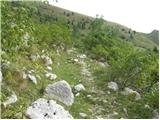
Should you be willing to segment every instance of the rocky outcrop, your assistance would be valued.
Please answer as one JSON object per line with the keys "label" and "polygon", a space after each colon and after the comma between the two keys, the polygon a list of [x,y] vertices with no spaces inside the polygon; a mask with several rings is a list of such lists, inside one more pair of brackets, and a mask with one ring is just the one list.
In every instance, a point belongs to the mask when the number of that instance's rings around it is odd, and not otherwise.
{"label": "rocky outcrop", "polygon": [[32,119],[73,119],[73,118],[69,113],[69,112],[65,110],[62,106],[56,103],[55,101],[51,100],[47,100],[43,98],[39,98],[39,99],[32,103],[30,107],[27,108],[26,115],[27,116]]}
{"label": "rocky outcrop", "polygon": [[46,94],[47,95],[56,99],[62,102],[68,106],[73,104],[74,100],[74,96],[72,92],[72,90],[69,84],[64,80],[60,81],[59,81],[55,83],[51,84],[48,85],[45,90]]}

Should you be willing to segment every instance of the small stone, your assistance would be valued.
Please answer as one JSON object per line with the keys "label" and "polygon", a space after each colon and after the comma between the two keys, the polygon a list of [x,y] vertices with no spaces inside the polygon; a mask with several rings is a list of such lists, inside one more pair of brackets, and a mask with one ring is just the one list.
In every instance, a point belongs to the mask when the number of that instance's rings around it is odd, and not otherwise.
{"label": "small stone", "polygon": [[78,93],[74,96],[79,96],[81,94],[79,93]]}
{"label": "small stone", "polygon": [[107,103],[107,100],[102,100],[103,103]]}
{"label": "small stone", "polygon": [[116,82],[112,82],[112,81],[108,83],[108,88],[113,89],[111,90],[117,91],[118,90],[118,86]]}
{"label": "small stone", "polygon": [[141,96],[138,92],[126,87],[124,90],[124,91],[121,92],[122,95],[128,95],[135,94],[135,100],[137,100],[141,99]]}
{"label": "small stone", "polygon": [[35,84],[37,84],[37,80],[35,76],[28,74],[28,78]]}
{"label": "small stone", "polygon": [[89,98],[93,97],[91,95],[87,95],[88,99]]}
{"label": "small stone", "polygon": [[145,105],[144,107],[148,109],[150,109],[150,106],[146,104]]}
{"label": "small stone", "polygon": [[23,79],[27,79],[27,74],[24,72],[22,72],[22,75]]}
{"label": "small stone", "polygon": [[55,80],[57,77],[57,75],[52,73],[46,73],[45,76],[51,80]]}
{"label": "small stone", "polygon": [[79,113],[80,118],[86,118],[88,116],[84,113]]}
{"label": "small stone", "polygon": [[85,89],[85,87],[81,84],[79,84],[74,87],[76,91],[80,92],[78,91],[84,91]]}
{"label": "small stone", "polygon": [[31,60],[35,61],[36,59],[37,61],[37,56],[33,55],[30,56]]}
{"label": "small stone", "polygon": [[51,71],[52,71],[52,67],[48,66],[47,65],[47,69]]}
{"label": "small stone", "polygon": [[10,96],[6,98],[8,99],[4,102],[3,103],[4,107],[6,107],[6,106],[16,102],[17,101],[17,97],[15,93],[14,93]]}
{"label": "small stone", "polygon": [[0,82],[2,82],[3,76],[2,77],[2,72],[0,70]]}
{"label": "small stone", "polygon": [[73,61],[77,63],[78,61],[78,59],[73,59],[75,60]]}
{"label": "small stone", "polygon": [[53,63],[51,58],[49,58],[48,55],[45,59],[46,65],[51,65]]}

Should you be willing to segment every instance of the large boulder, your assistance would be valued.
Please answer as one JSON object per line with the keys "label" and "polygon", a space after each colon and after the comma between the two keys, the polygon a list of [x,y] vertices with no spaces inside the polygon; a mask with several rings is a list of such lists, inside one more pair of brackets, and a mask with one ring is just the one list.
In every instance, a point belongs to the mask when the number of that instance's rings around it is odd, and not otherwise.
{"label": "large boulder", "polygon": [[59,81],[55,83],[51,84],[48,85],[45,90],[46,94],[47,95],[56,99],[62,102],[68,106],[73,104],[74,100],[74,96],[72,92],[72,90],[69,84],[64,80],[60,81]]}
{"label": "large boulder", "polygon": [[112,81],[108,83],[108,88],[113,90],[116,91],[118,90],[118,86],[116,82],[112,82]]}
{"label": "large boulder", "polygon": [[62,106],[56,103],[55,101],[51,100],[47,100],[43,98],[39,98],[39,99],[32,103],[31,106],[29,106],[26,112],[26,116],[27,116],[32,119],[73,119],[73,118],[69,113],[69,112],[65,110]]}
{"label": "large boulder", "polygon": [[135,100],[137,100],[141,99],[141,96],[138,92],[131,89],[127,87],[124,89],[125,90],[120,93],[123,95],[127,95],[125,96],[130,95],[135,95]]}

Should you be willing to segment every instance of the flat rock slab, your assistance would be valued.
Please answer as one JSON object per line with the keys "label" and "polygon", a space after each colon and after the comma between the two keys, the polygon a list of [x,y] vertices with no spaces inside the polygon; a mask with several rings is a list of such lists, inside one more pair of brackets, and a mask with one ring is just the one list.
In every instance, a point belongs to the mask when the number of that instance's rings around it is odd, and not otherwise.
{"label": "flat rock slab", "polygon": [[60,81],[59,81],[53,84],[49,84],[46,88],[45,91],[47,96],[52,97],[60,101],[61,102],[62,102],[68,106],[72,105],[74,101],[74,96],[72,92],[72,90],[69,84],[64,80]]}
{"label": "flat rock slab", "polygon": [[65,110],[62,106],[56,103],[55,101],[51,100],[47,100],[43,98],[39,98],[39,99],[32,103],[30,107],[29,106],[26,112],[26,116],[27,116],[32,119],[73,119],[73,118],[69,113],[69,112]]}

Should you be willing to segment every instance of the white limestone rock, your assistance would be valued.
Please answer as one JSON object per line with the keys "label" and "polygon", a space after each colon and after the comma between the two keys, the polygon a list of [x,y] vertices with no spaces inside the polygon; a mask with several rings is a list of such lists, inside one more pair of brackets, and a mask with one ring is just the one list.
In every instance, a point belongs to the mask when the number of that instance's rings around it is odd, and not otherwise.
{"label": "white limestone rock", "polygon": [[55,101],[51,100],[47,100],[43,98],[39,98],[39,99],[32,103],[31,106],[29,106],[26,112],[26,116],[27,116],[32,119],[73,119],[73,118],[69,113],[69,112],[65,110],[62,106],[56,103]]}
{"label": "white limestone rock", "polygon": [[72,105],[74,101],[74,96],[72,92],[72,90],[69,84],[64,80],[60,81],[59,81],[55,83],[51,84],[48,85],[45,90],[46,94],[47,95],[56,99],[62,102],[68,106]]}
{"label": "white limestone rock", "polygon": [[6,98],[8,99],[4,102],[3,103],[4,107],[6,107],[6,106],[16,102],[17,101],[17,97],[15,93],[14,93],[10,96]]}
{"label": "white limestone rock", "polygon": [[51,80],[55,80],[57,77],[57,75],[49,72],[48,72],[44,75]]}
{"label": "white limestone rock", "polygon": [[30,74],[28,74],[28,76],[29,80],[30,80],[35,84],[37,84],[37,80],[36,77]]}
{"label": "white limestone rock", "polygon": [[78,91],[84,91],[85,90],[85,86],[84,88],[83,84],[79,84],[74,87],[76,91],[80,92]]}
{"label": "white limestone rock", "polygon": [[112,82],[112,81],[108,83],[108,88],[113,90],[116,91],[118,90],[118,86],[116,82]]}
{"label": "white limestone rock", "polygon": [[138,92],[131,89],[127,87],[124,89],[125,90],[121,92],[122,95],[126,95],[126,96],[131,94],[135,94],[135,100],[137,100],[141,99],[141,96]]}

